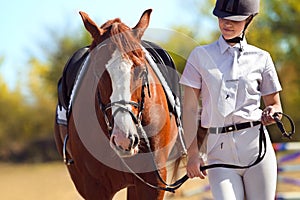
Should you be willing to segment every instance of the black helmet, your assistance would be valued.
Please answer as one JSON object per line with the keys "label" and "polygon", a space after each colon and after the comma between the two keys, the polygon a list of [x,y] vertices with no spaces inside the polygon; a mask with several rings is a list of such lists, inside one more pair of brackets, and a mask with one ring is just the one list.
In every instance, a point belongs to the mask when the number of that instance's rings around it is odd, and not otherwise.
{"label": "black helmet", "polygon": [[246,19],[250,16],[254,16],[258,13],[260,0],[217,0],[216,3],[213,13],[216,17],[237,21],[242,21]]}

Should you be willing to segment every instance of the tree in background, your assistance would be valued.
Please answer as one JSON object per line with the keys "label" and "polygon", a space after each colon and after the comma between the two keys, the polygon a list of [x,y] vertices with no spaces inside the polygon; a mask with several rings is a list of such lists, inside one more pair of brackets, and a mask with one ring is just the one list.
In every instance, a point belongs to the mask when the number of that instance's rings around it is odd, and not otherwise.
{"label": "tree in background", "polygon": [[84,30],[80,29],[74,32],[78,32],[76,34],[72,33],[67,34],[59,36],[53,36],[53,43],[57,45],[51,49],[47,48],[45,50],[45,54],[47,62],[45,63],[33,58],[31,64],[37,68],[45,72],[41,77],[41,80],[37,83],[42,83],[49,88],[49,94],[56,99],[57,95],[56,91],[57,87],[57,83],[62,74],[65,65],[74,52],[80,48],[89,45],[91,42],[91,36]]}
{"label": "tree in background", "polygon": [[[57,44],[56,48],[52,46],[41,48],[45,51],[46,63],[35,57],[31,58],[28,64],[30,69],[28,73],[23,75],[28,77],[25,83],[19,82],[15,90],[10,90],[0,75],[0,160],[13,161],[19,162],[24,161],[43,161],[51,159],[58,158],[58,154],[54,144],[53,131],[53,127],[57,94],[56,90],[57,82],[61,75],[65,64],[74,51],[79,48],[88,44],[90,36],[80,31],[77,37],[67,35],[59,36],[53,36],[52,44]],[[27,85],[25,93],[20,87],[24,88],[24,85]]]}
{"label": "tree in background", "polygon": [[7,84],[3,80],[0,76],[0,136],[0,157],[4,159],[8,158],[13,154],[18,154],[23,149],[24,145],[33,139],[29,134],[34,134],[39,130],[32,127],[37,125],[35,120],[33,120],[38,118],[32,115],[34,113],[31,104],[30,104],[24,100],[24,97],[19,87],[12,91],[8,88]]}
{"label": "tree in background", "polygon": [[[294,119],[297,128],[300,124],[300,116],[294,111],[299,110],[300,94],[300,81],[299,77],[300,73],[300,66],[297,64],[300,63],[300,47],[299,49],[300,35],[298,29],[298,25],[300,21],[300,5],[294,0],[281,1],[271,0],[261,1],[261,11],[255,20],[250,32],[248,34],[248,39],[250,40],[258,46],[269,51],[275,63],[283,89],[281,93],[281,98],[284,112],[290,115]],[[273,140],[282,142],[280,134],[272,135]],[[294,139],[300,140],[300,134],[295,134]]]}

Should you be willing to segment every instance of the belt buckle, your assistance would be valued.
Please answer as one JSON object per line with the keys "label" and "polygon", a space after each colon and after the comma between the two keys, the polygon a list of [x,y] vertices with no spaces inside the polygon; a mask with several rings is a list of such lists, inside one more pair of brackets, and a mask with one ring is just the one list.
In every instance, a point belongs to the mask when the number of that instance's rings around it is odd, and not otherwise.
{"label": "belt buckle", "polygon": [[235,124],[228,126],[225,128],[226,133],[227,132],[231,132],[237,130],[237,128]]}

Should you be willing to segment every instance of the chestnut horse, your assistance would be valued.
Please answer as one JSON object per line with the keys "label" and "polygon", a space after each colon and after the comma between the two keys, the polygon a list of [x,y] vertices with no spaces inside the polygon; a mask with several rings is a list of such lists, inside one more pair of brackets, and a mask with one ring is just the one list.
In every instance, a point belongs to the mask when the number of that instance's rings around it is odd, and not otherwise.
{"label": "chestnut horse", "polygon": [[[164,197],[167,175],[167,161],[179,133],[178,119],[170,110],[167,96],[159,78],[152,66],[156,64],[147,50],[142,45],[141,39],[149,24],[151,9],[144,11],[135,28],[130,28],[118,19],[110,20],[99,27],[92,21],[86,13],[80,12],[85,27],[93,39],[92,44],[82,52],[84,61],[76,78],[70,99],[70,103],[65,111],[58,105],[55,127],[55,137],[58,150],[64,158],[71,177],[78,191],[82,197],[89,200],[110,199],[121,189],[127,188],[127,199],[160,200]],[[65,118],[65,123],[57,123],[61,118]]]}

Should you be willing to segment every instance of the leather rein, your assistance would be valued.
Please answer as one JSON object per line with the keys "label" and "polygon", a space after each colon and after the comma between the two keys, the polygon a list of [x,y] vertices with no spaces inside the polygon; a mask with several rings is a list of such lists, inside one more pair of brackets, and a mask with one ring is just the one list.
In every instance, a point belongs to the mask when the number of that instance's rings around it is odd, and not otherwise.
{"label": "leather rein", "polygon": [[[145,91],[146,87],[148,91],[148,96],[151,97],[150,86],[149,88],[148,72],[147,65],[139,77],[142,78],[141,99],[139,102],[121,100],[114,102],[109,103],[105,105],[102,103],[100,91],[97,92],[98,104],[104,116],[104,117],[109,135],[111,135],[112,129],[112,124],[109,119],[106,112],[114,107],[118,107],[113,114],[112,112],[112,116],[115,116],[119,112],[128,112],[130,115],[137,128],[138,133],[144,137],[146,144],[150,153],[152,151],[150,146],[150,142],[145,131],[142,126],[141,122],[142,115],[144,108],[145,99],[146,95]],[[202,171],[213,168],[221,167],[226,168],[242,169],[249,168],[257,164],[262,161],[266,153],[266,138],[264,134],[264,128],[262,124],[261,124],[259,136],[259,154],[256,160],[252,164],[245,166],[241,166],[229,164],[214,164],[201,166],[200,169]],[[151,184],[145,180],[132,170],[123,159],[121,159],[124,164],[132,174],[136,176],[139,180],[150,187],[155,189],[162,190],[174,193],[176,189],[177,189],[189,179],[187,174],[182,177],[173,183],[169,184],[164,181],[156,167],[155,172],[163,187]],[[291,117],[281,112],[276,112],[273,116],[279,129],[281,130],[282,136],[291,139],[293,134],[295,133],[295,126],[293,121]],[[73,159],[68,159],[66,147],[68,140],[68,133],[64,139],[63,148],[63,153],[64,163],[68,165],[73,164]],[[287,118],[291,126],[291,131],[289,132],[286,131],[284,125],[279,118],[279,114]],[[136,116],[127,106],[132,106],[138,109],[138,113]],[[155,167],[156,165],[153,153],[151,153],[153,159],[152,159]]]}
{"label": "leather rein", "polygon": [[[266,153],[267,147],[266,139],[264,131],[264,126],[265,125],[261,124],[259,134],[259,154],[256,159],[252,164],[244,166],[223,163],[207,165],[201,166],[200,169],[202,171],[214,168],[218,168],[220,167],[224,168],[239,169],[244,169],[252,167],[256,165],[262,161]],[[284,113],[280,112],[276,112],[273,116],[276,122],[277,127],[278,127],[282,134],[282,136],[291,139],[293,134],[295,133],[295,125],[291,117]],[[133,171],[134,170],[131,170],[129,166],[122,160],[123,162],[130,171],[140,180],[147,185],[153,188],[170,192],[175,193],[176,188],[177,189],[189,179],[188,175],[186,174],[182,177],[173,183],[171,184],[167,184],[161,177],[157,169],[156,173],[159,179],[164,186],[165,187],[161,187],[153,185],[147,182]],[[287,132],[282,122],[279,118],[279,115],[283,115],[282,116],[287,118],[291,126],[291,131]],[[150,151],[151,152],[150,144],[148,139],[145,140]],[[148,135],[143,131],[143,135],[146,139]],[[153,160],[154,162],[154,157]]]}
{"label": "leather rein", "polygon": [[[149,84],[148,75],[148,71],[147,66],[141,74],[142,81],[141,96],[141,102],[127,101],[122,100],[106,104],[106,105],[102,103],[100,91],[97,92],[98,104],[104,116],[104,117],[109,135],[111,135],[112,129],[112,124],[109,120],[106,112],[114,107],[118,107],[112,115],[113,117],[119,112],[128,112],[130,115],[137,128],[138,134],[142,136],[146,143],[149,152],[153,152],[150,145],[150,142],[146,133],[141,124],[142,113],[143,113],[146,94],[145,90],[147,87],[148,93],[148,97],[151,97],[151,94]],[[185,181],[179,180],[171,184],[167,184],[163,179],[160,174],[156,166],[155,172],[159,180],[164,186],[164,187],[157,186],[152,184],[148,182],[131,169],[124,160],[120,158],[123,163],[130,172],[137,178],[142,182],[150,187],[155,189],[162,190],[175,193],[175,190],[181,186]],[[139,112],[136,116],[127,106],[134,106],[132,107],[138,108]],[[151,153],[153,159],[152,159],[155,167],[156,165],[153,153]]]}
{"label": "leather rein", "polygon": [[[256,165],[263,160],[264,157],[266,153],[266,139],[264,131],[264,126],[265,125],[261,124],[259,134],[259,155],[258,155],[256,160],[251,164],[246,166],[243,166],[228,164],[223,163],[200,166],[200,170],[203,171],[209,169],[221,167],[225,168],[238,169],[244,169],[249,168]],[[280,112],[275,112],[273,116],[277,126],[281,132],[283,137],[285,137],[292,140],[292,136],[295,132],[295,125],[291,117],[288,115],[284,113]],[[280,120],[279,115],[283,115],[282,116],[287,118],[289,122],[291,127],[291,131],[287,132],[282,121]],[[186,174],[180,179],[176,182],[181,182],[182,184],[190,178]]]}
{"label": "leather rein", "polygon": [[[114,102],[109,103],[104,105],[101,100],[101,95],[99,89],[97,95],[98,99],[98,103],[104,116],[105,121],[107,126],[107,130],[109,131],[109,135],[111,135],[112,127],[111,123],[108,118],[107,113],[108,110],[112,109],[112,107],[118,107],[112,115],[115,116],[119,112],[128,112],[136,126],[139,135],[143,136],[149,151],[152,152],[149,139],[141,123],[142,114],[144,109],[145,96],[145,87],[148,91],[148,97],[152,97],[151,96],[148,77],[148,69],[146,65],[143,71],[140,76],[142,79],[141,98],[140,102],[128,101],[122,100]],[[264,131],[264,126],[265,125],[261,124],[259,134],[259,153],[256,160],[252,164],[244,166],[222,163],[200,166],[200,170],[202,171],[214,168],[218,168],[220,167],[224,168],[239,169],[244,169],[249,168],[256,165],[262,161],[266,153],[266,139]],[[176,188],[177,189],[190,178],[186,174],[182,177],[173,183],[169,184],[164,181],[156,167],[155,172],[163,187],[151,184],[144,179],[131,169],[121,157],[121,160],[123,163],[132,174],[142,182],[150,187],[155,189],[162,190],[175,193]],[[279,129],[281,130],[282,136],[291,139],[291,137],[295,132],[295,126],[293,120],[287,115],[281,112],[276,112],[273,116]],[[279,118],[279,115],[286,117],[289,121],[291,125],[291,132],[287,132],[282,122]],[[133,106],[139,110],[137,116],[126,106]],[[153,153],[151,153],[153,159],[152,159],[155,167],[156,165]]]}

